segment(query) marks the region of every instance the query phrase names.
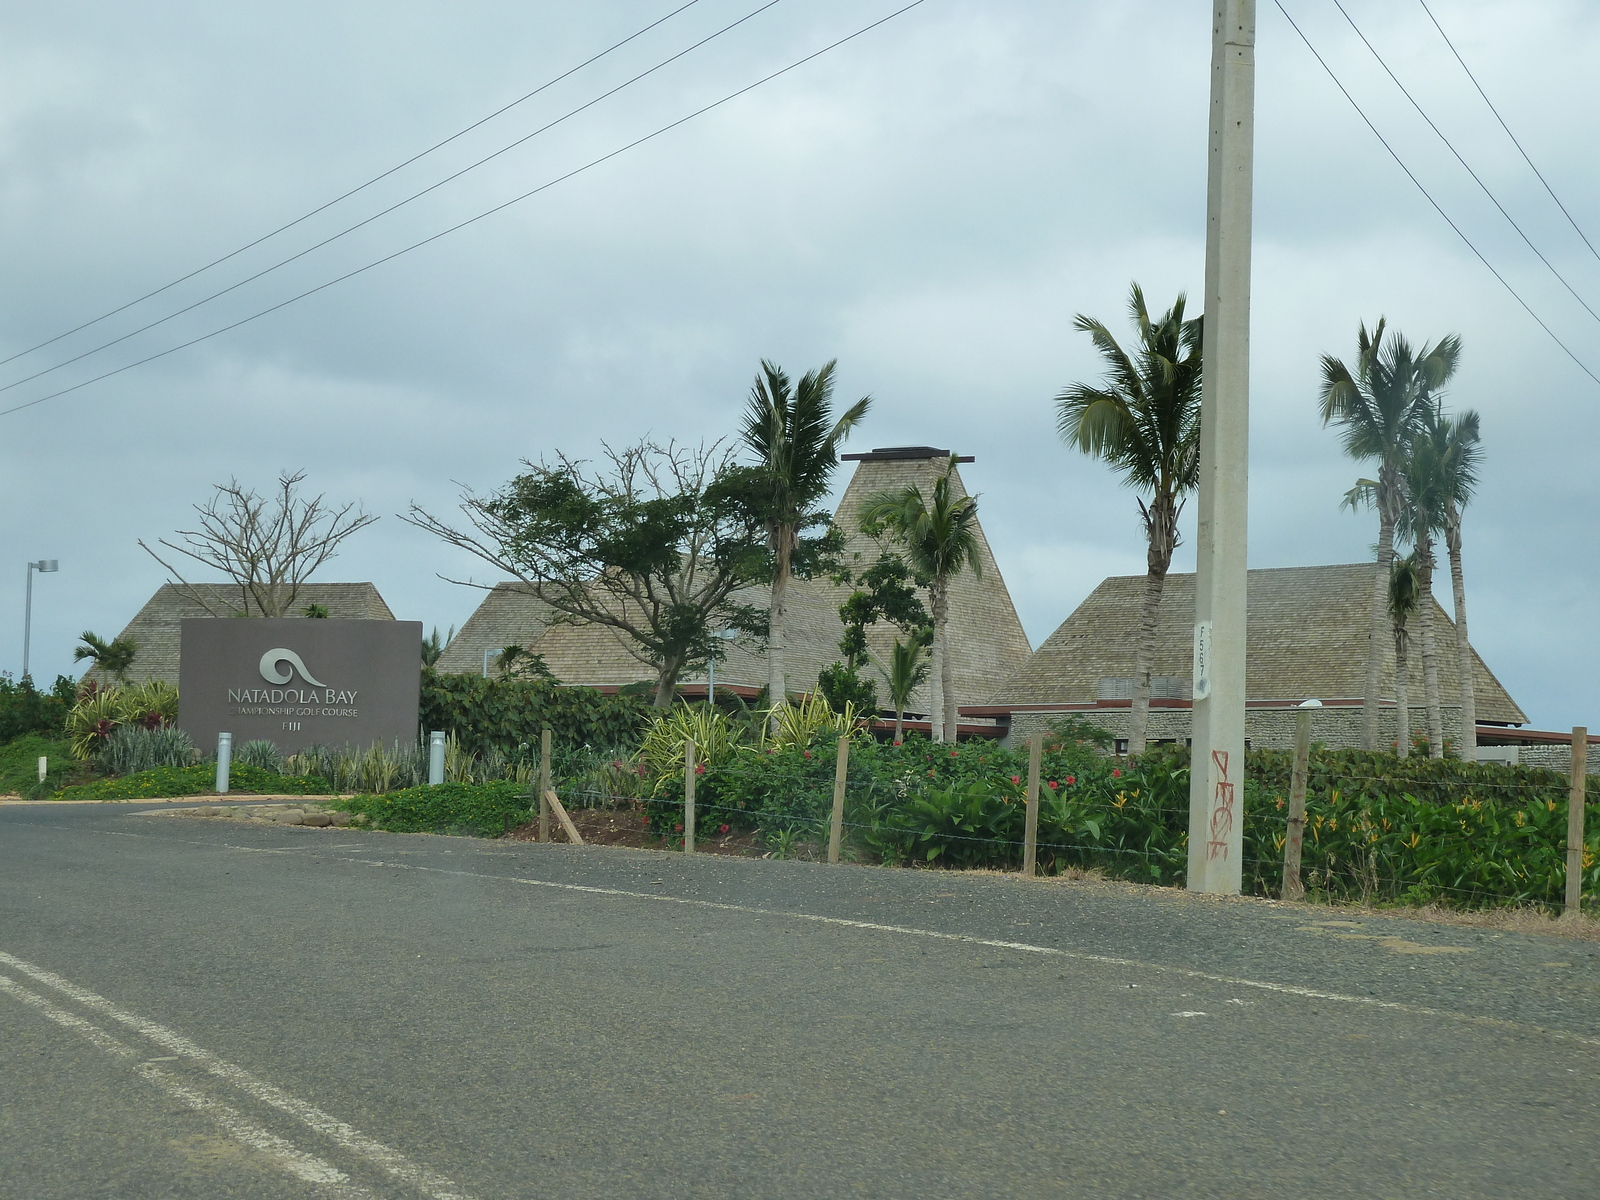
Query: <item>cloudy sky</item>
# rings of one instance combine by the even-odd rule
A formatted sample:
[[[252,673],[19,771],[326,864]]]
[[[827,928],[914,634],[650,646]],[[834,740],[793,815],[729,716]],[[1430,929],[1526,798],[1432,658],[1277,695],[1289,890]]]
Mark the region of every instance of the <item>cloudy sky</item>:
[[[977,456],[964,472],[1031,639],[1038,645],[1104,575],[1143,570],[1134,497],[1053,436],[1052,395],[1099,372],[1073,314],[1094,313],[1120,328],[1130,280],[1163,305],[1202,286],[1209,5],[1161,0],[1090,5],[1044,0],[927,0],[909,12],[753,92],[446,238],[204,343],[0,418],[0,668],[20,669],[24,562],[54,556],[62,569],[35,586],[33,673],[67,672],[79,630],[115,634],[166,576],[135,544],[189,525],[190,507],[230,476],[264,489],[281,469],[306,469],[315,488],[383,514],[320,578],[375,581],[398,616],[444,627],[464,621],[478,595],[436,578],[475,567],[393,516],[413,501],[443,512],[464,485],[492,489],[527,459],[651,434],[694,441],[728,434],[762,355],[798,372],[837,356],[843,393],[876,401],[852,448],[927,442]],[[683,1],[183,4],[58,1],[0,13],[0,357],[16,354],[206,264],[405,160],[666,14]],[[1314,415],[1319,353],[1352,354],[1358,321],[1384,315],[1417,341],[1461,333],[1467,353],[1448,402],[1482,412],[1487,466],[1466,535],[1474,642],[1539,727],[1598,724],[1593,458],[1600,391],[1476,259],[1367,130],[1271,0],[1259,11],[1250,563],[1263,567],[1361,560],[1376,522],[1337,509],[1358,472]],[[26,403],[252,315],[585,165],[892,12],[905,0],[781,0],[724,35],[498,158],[326,247],[120,344],[0,393],[0,407]],[[1434,13],[1579,225],[1600,246],[1600,8],[1558,0],[1429,0]],[[751,12],[763,0],[700,0],[650,33],[354,197],[159,296],[0,368],[2,387],[170,314],[320,241],[524,136]],[[1283,3],[1437,201],[1557,335],[1600,375],[1600,326],[1545,269],[1399,93],[1331,0]],[[1351,17],[1558,270],[1600,311],[1600,267],[1497,124],[1416,0],[1343,0]]]

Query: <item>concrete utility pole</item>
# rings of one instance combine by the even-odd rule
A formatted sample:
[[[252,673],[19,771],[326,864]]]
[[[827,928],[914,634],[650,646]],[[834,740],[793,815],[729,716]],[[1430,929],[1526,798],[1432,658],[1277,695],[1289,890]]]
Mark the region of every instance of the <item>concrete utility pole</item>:
[[[1189,890],[1236,895],[1241,889],[1245,696],[1249,330],[1252,205],[1255,0],[1214,0],[1208,174],[1201,456],[1198,514],[1194,693],[1188,870]]]

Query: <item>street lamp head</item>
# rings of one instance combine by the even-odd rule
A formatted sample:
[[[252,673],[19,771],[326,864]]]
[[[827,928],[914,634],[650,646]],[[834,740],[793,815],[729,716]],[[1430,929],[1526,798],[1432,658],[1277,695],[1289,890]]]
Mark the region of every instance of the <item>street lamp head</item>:
[[[1318,699],[1313,699],[1304,700],[1298,707],[1301,708],[1319,708],[1323,707],[1322,702]]]
[[[58,560],[51,559],[45,560],[42,559],[35,563],[29,564],[41,573],[51,573],[59,570]]]

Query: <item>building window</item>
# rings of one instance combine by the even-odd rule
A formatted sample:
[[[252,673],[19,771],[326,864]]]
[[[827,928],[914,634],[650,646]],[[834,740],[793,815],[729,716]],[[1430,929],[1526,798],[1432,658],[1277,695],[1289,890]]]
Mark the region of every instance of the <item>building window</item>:
[[[1129,743],[1128,739],[1123,738],[1115,739],[1115,753],[1118,755],[1124,755],[1128,752]]]

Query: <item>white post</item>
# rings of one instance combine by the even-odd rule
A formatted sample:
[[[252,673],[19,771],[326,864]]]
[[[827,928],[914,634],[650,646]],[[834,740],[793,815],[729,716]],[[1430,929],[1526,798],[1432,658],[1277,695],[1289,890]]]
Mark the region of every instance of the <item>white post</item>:
[[[37,765],[38,780],[41,784],[46,780],[48,767],[48,761],[47,756],[39,756]]]
[[[482,676],[486,679],[489,677],[489,663],[490,649],[486,648],[483,652]]]
[[[228,793],[231,762],[232,733],[223,732],[218,734],[217,763],[215,781],[215,791],[220,794]]]
[[[1208,893],[1237,894],[1241,887],[1244,757],[1250,264],[1251,256],[1255,0],[1214,0],[1208,172],[1201,461],[1198,507],[1196,602],[1196,670],[1192,730],[1188,889]]]
[[[429,737],[429,774],[428,781],[430,786],[436,786],[444,783],[446,736],[444,731],[431,731]]]

